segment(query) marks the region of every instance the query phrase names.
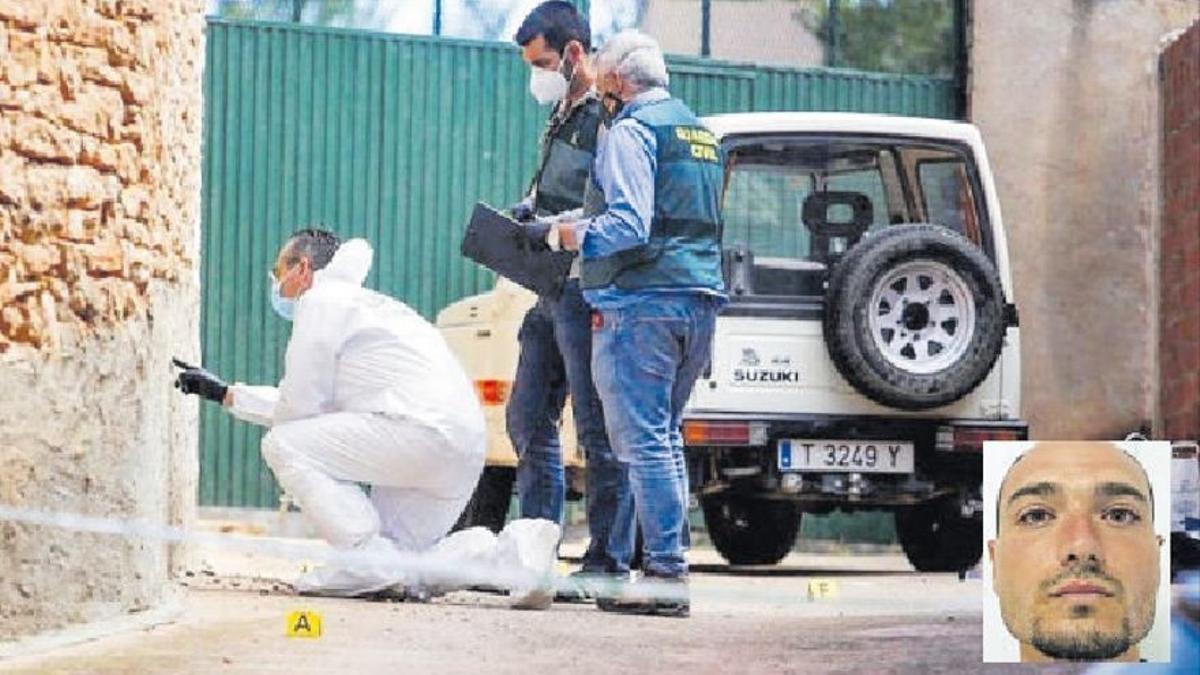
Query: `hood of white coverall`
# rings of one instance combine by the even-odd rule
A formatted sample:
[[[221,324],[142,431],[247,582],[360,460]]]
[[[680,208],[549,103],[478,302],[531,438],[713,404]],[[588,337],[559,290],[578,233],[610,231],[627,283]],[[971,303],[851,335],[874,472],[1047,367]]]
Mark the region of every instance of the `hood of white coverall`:
[[[373,263],[373,251],[370,245],[365,239],[355,238],[346,241],[340,245],[327,265],[314,273],[314,286],[326,280],[340,281],[360,286],[364,283]]]

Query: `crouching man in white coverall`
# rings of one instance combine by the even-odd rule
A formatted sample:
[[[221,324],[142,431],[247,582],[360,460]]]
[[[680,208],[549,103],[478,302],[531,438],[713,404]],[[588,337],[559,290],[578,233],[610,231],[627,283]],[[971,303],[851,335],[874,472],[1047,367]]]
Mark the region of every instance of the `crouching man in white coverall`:
[[[423,583],[401,564],[403,553],[430,550],[447,534],[468,501],[482,469],[486,440],[485,422],[472,385],[437,330],[405,304],[362,286],[373,261],[368,242],[356,238],[340,244],[335,234],[319,230],[301,230],[282,246],[272,272],[272,305],[278,314],[294,323],[279,387],[226,384],[207,371],[185,365],[176,383],[180,389],[221,403],[238,419],[270,427],[261,444],[263,458],[321,536],[358,563],[333,563],[301,577],[295,585],[299,592],[352,596]],[[524,522],[525,535],[509,545],[508,561],[536,560],[535,566],[552,567],[559,526],[546,521]],[[456,547],[470,565],[500,562],[495,539],[473,531],[442,541],[435,552],[439,563],[453,563]],[[358,483],[370,484],[369,497]],[[453,578],[453,570],[445,570],[442,578]]]

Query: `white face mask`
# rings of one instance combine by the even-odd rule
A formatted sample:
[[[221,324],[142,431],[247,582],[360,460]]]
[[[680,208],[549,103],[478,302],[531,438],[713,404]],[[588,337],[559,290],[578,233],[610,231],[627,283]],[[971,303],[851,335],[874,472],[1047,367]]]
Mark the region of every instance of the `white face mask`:
[[[550,71],[542,68],[534,67],[532,69],[529,88],[532,95],[540,105],[549,105],[558,102],[566,96],[569,87],[567,79],[558,71]]]

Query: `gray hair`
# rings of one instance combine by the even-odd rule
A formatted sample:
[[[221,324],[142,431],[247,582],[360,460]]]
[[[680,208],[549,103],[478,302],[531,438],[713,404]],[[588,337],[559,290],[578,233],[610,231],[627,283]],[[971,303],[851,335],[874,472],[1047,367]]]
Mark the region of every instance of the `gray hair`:
[[[663,54],[657,42],[651,37],[635,30],[625,30],[613,36],[600,48],[595,57],[596,70],[601,73],[614,72],[623,79],[641,90],[657,87],[666,87],[670,82]]]

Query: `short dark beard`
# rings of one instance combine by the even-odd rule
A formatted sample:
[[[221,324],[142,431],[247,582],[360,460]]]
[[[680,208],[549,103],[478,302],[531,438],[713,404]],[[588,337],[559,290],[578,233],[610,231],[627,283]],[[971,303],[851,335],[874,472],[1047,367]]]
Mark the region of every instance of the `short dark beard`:
[[[1115,658],[1128,650],[1132,644],[1131,626],[1128,619],[1123,619],[1120,633],[1106,635],[1094,630],[1090,631],[1053,634],[1044,633],[1041,628],[1041,619],[1034,622],[1030,643],[1043,654],[1054,659],[1074,661],[1103,661]]]

